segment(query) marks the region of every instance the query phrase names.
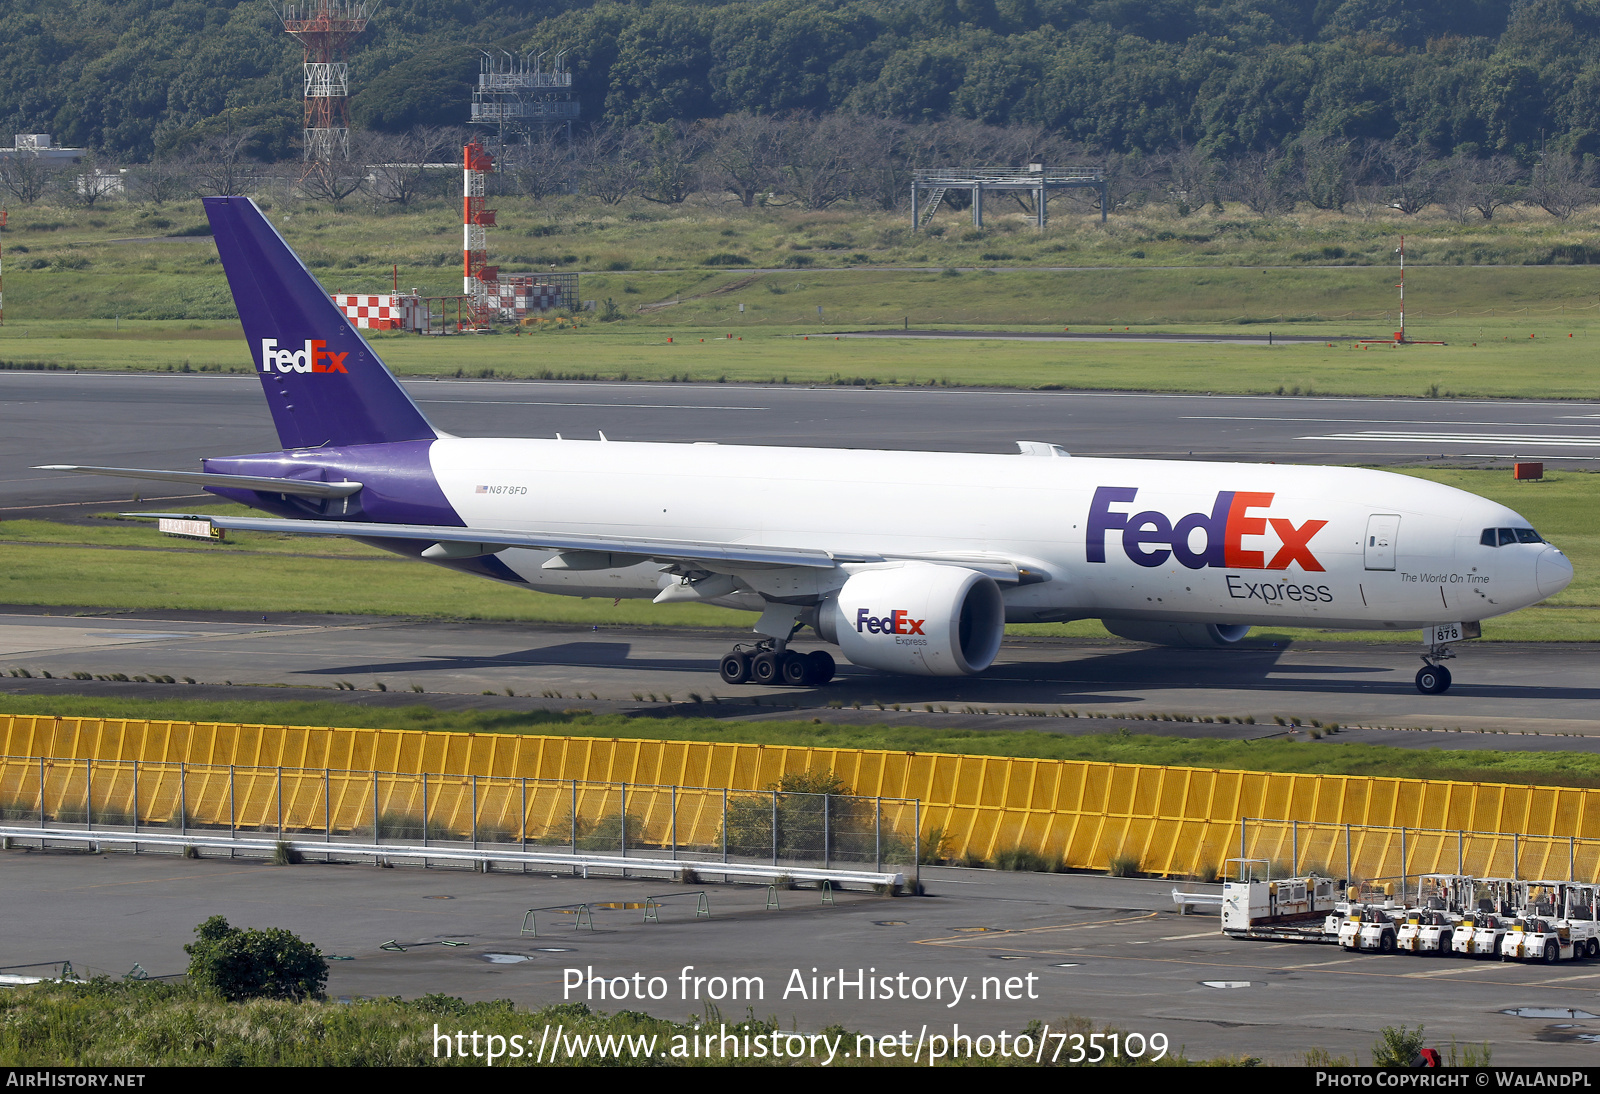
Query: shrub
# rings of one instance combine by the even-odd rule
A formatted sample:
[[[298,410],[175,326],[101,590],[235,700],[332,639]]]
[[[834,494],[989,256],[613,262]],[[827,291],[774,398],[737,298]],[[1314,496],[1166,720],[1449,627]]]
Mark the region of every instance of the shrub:
[[[1134,854],[1120,853],[1109,858],[1107,871],[1108,875],[1114,877],[1137,877],[1140,873],[1140,857]]]
[[[943,827],[938,827],[929,831],[923,838],[920,844],[920,853],[918,861],[920,865],[940,865],[947,856],[947,850],[948,838]]]
[[[1420,1024],[1415,1031],[1409,1031],[1403,1024],[1397,1028],[1389,1026],[1381,1028],[1379,1039],[1374,1043],[1372,1053],[1372,1066],[1377,1067],[1394,1067],[1409,1068],[1414,1066],[1424,1042],[1424,1028]]]
[[[212,916],[194,929],[198,940],[183,947],[191,958],[188,970],[189,981],[233,1001],[261,998],[301,1001],[321,998],[328,973],[327,963],[317,949],[284,929],[243,929],[231,927],[223,916]]]
[[[1052,865],[1042,854],[1029,849],[1018,848],[999,852],[996,856],[995,863],[996,869],[1012,871],[1051,872]]]
[[[822,858],[825,830],[832,855],[868,860],[874,856],[877,838],[872,801],[852,795],[851,788],[831,769],[787,774],[761,791],[730,795],[726,822],[728,851],[742,855],[760,856],[773,854],[774,843],[780,856]],[[774,840],[774,819],[778,827]]]
[[[640,814],[628,814],[624,817],[620,812],[613,812],[600,817],[591,828],[580,834],[578,845],[581,850],[604,852],[616,851],[622,847],[624,835],[629,847],[642,846],[646,841],[645,822]]]

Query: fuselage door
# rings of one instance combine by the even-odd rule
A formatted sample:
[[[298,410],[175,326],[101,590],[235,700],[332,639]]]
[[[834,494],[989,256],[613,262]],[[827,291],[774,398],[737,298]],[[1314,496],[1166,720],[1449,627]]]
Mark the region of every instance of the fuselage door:
[[[1369,517],[1364,548],[1365,570],[1395,570],[1395,555],[1400,519],[1398,515],[1377,514]]]

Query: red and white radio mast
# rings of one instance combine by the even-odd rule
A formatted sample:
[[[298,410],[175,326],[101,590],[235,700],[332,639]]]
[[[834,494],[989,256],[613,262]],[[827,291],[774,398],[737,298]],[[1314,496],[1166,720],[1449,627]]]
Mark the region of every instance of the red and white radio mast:
[[[468,299],[474,326],[487,327],[493,322],[498,306],[499,267],[487,265],[486,228],[495,225],[495,211],[484,207],[486,176],[494,170],[493,156],[475,139],[464,147],[464,238],[463,293]]]
[[[285,2],[276,8],[285,30],[302,44],[304,52],[304,155],[306,160],[325,160],[349,156],[348,68],[347,58],[349,43],[364,31],[380,0],[305,0],[299,3]]]

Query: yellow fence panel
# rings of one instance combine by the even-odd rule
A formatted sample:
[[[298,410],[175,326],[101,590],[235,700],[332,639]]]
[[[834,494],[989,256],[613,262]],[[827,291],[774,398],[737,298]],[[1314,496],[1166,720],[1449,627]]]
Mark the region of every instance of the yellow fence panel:
[[[320,830],[328,821],[339,832],[426,830],[455,839],[472,834],[472,777],[763,790],[791,773],[832,770],[856,795],[921,799],[924,835],[939,829],[945,856],[989,859],[1012,850],[1030,850],[1074,868],[1105,868],[1113,856],[1138,857],[1142,870],[1173,874],[1206,873],[1239,853],[1239,821],[1252,816],[1307,822],[1600,839],[1600,791],[1352,776],[1240,772],[1091,762],[724,743],[0,715],[0,795],[0,817],[36,815],[40,797],[137,817],[140,824],[183,826],[185,811],[216,824],[221,802],[231,802],[233,825],[250,830]],[[494,836],[571,843],[576,816],[579,842],[669,841],[674,806],[643,797],[626,808],[591,787],[563,796],[542,783],[523,811],[501,788],[479,803],[478,827]],[[720,845],[721,803],[677,803],[680,844]],[[104,788],[75,784],[69,767],[42,775],[25,761],[94,759],[97,769],[130,764],[129,779],[107,779]],[[1352,866],[1362,870],[1391,854],[1389,836],[1353,839]],[[1474,852],[1484,865],[1509,874],[1511,848]],[[208,769],[191,785],[179,775],[184,763]],[[1529,845],[1542,870],[1565,862]],[[280,767],[297,773],[280,781],[260,772]],[[426,773],[428,799],[416,777]]]

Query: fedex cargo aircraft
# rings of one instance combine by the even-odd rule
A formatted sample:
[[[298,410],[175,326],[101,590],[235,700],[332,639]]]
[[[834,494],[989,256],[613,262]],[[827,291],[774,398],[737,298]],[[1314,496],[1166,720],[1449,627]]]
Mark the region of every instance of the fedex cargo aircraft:
[[[1478,635],[1480,620],[1529,606],[1562,590],[1574,576],[1569,560],[1511,509],[1462,491],[1405,476],[1363,469],[1074,457],[1053,443],[1021,441],[1018,455],[924,453],[550,439],[465,439],[436,431],[251,200],[217,196],[204,204],[283,448],[279,451],[204,460],[201,472],[57,466],[62,470],[192,483],[271,516],[208,518],[220,528],[354,537],[397,552],[522,588],[575,596],[691,601],[760,612],[753,639],[722,658],[721,674],[728,683],[823,684],[834,674],[832,655],[791,646],[807,625],[856,666],[937,677],[982,673],[996,659],[1006,623],[1099,619],[1117,636],[1173,646],[1228,646],[1256,625],[1424,631],[1420,690],[1444,692],[1452,643]]]

